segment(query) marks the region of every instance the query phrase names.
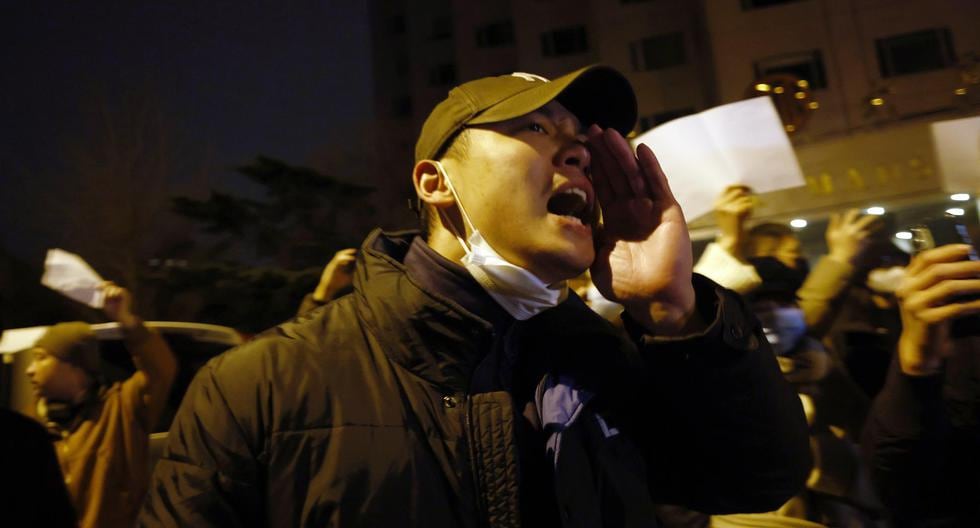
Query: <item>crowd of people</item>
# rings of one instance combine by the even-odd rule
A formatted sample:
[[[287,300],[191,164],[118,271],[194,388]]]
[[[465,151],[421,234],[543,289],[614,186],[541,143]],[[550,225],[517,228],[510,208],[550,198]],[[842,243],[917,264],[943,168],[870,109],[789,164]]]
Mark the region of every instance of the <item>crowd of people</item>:
[[[747,186],[731,186],[720,195],[714,211],[720,233],[695,263],[687,223],[652,150],[641,144],[635,151],[625,139],[637,120],[636,98],[628,81],[614,69],[592,65],[550,81],[529,73],[483,78],[458,86],[431,112],[419,135],[411,177],[418,199],[420,230],[394,233],[374,231],[358,249],[342,249],[326,266],[317,288],[302,300],[296,317],[211,360],[197,374],[173,421],[164,453],[150,476],[146,441],[172,386],[178,365],[169,346],[134,314],[128,290],[105,283],[105,315],[121,327],[137,373],[120,383],[103,380],[96,338],[86,323],[55,324],[33,345],[28,373],[39,402],[34,420],[4,412],[7,452],[32,453],[9,463],[25,476],[13,514],[39,526],[525,526],[608,527],[799,526],[978,526],[980,518],[980,326],[958,323],[980,312],[980,264],[971,245],[945,245],[910,256],[891,244],[881,219],[852,210],[831,216],[826,235],[828,252],[810,267],[793,230],[779,223],[751,223],[755,197]]]

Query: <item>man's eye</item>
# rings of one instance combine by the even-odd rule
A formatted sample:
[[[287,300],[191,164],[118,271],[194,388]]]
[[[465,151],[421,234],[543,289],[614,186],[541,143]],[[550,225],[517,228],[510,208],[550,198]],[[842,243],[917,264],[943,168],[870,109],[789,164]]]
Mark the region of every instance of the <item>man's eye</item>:
[[[535,132],[541,133],[545,133],[547,132],[545,128],[541,124],[535,123],[531,123],[528,125],[528,129]]]

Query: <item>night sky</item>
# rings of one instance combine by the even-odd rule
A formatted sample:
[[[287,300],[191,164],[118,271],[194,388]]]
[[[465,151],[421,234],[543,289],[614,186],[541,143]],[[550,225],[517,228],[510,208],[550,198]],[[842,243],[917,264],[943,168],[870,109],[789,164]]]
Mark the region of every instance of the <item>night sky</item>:
[[[65,154],[70,145],[82,144],[92,131],[82,111],[96,101],[117,101],[148,96],[165,114],[187,163],[177,165],[172,177],[175,188],[200,191],[213,185],[233,192],[241,180],[229,169],[264,154],[295,164],[309,164],[319,149],[351,141],[346,131],[370,115],[371,71],[366,2],[333,1],[271,1],[81,2],[65,1],[8,2],[0,11],[2,97],[0,101],[0,221],[0,248],[26,259],[59,242],[58,228],[45,221],[50,202],[38,198],[74,176]],[[203,164],[210,168],[202,183],[200,171],[182,169]]]

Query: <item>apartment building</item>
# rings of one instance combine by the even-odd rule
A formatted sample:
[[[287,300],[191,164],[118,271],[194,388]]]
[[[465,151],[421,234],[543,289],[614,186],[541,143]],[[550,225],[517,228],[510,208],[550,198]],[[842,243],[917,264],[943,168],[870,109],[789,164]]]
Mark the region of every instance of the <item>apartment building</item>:
[[[598,61],[622,70],[636,87],[639,103],[638,133],[678,117],[753,96],[770,95],[777,99],[808,182],[806,187],[765,196],[757,216],[782,221],[799,212],[818,222],[832,210],[872,204],[909,209],[954,191],[980,192],[980,173],[976,189],[946,189],[930,131],[930,122],[980,114],[980,2],[964,0],[539,0],[488,2],[458,0],[374,0],[372,7],[377,111],[385,122],[384,135],[409,148],[402,153],[405,165],[411,165],[410,147],[427,113],[451,86],[479,76],[523,71],[552,76]],[[710,232],[711,218],[695,220],[692,226]],[[795,80],[793,86],[776,86],[787,78]]]

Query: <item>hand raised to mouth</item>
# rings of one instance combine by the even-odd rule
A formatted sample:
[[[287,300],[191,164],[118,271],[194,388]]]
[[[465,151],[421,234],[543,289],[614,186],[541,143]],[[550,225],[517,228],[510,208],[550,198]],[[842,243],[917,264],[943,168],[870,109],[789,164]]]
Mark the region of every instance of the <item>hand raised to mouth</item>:
[[[695,295],[692,283],[693,256],[687,226],[680,206],[672,194],[665,176],[653,152],[645,145],[640,145],[635,154],[626,140],[614,129],[602,129],[595,124],[589,129],[587,146],[591,152],[593,185],[602,211],[603,221],[596,236],[596,259],[591,268],[592,279],[602,295],[625,306],[628,313],[651,332],[660,335],[676,334],[689,327],[695,312]]]

